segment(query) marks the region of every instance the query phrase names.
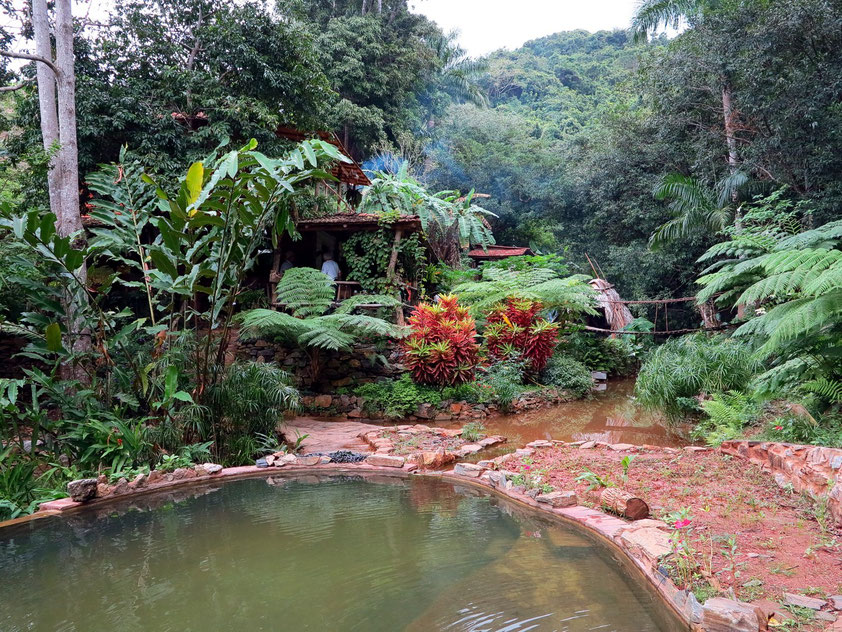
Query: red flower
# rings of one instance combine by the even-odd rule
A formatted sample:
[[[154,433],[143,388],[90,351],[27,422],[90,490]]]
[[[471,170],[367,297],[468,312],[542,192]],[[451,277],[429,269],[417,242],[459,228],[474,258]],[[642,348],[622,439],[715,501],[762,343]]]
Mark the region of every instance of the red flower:
[[[674,526],[676,529],[680,529],[689,526],[692,522],[687,518],[675,521]]]
[[[778,425],[773,428],[778,431],[783,430],[783,426],[782,425]]]
[[[123,440],[120,438],[118,438],[117,441],[118,445],[121,446],[122,446]]]

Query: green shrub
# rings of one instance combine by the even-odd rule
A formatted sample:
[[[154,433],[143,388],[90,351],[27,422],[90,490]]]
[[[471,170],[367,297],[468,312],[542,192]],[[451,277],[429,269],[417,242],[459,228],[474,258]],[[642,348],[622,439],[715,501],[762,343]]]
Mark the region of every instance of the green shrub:
[[[218,432],[214,446],[215,455],[225,464],[241,464],[250,462],[259,449],[257,435],[274,433],[285,411],[297,408],[299,403],[299,392],[291,385],[291,376],[271,363],[246,362],[236,362],[227,368],[224,377],[212,389],[208,397],[208,407],[196,412],[200,415],[214,419]]]
[[[490,391],[490,399],[504,412],[510,412],[513,401],[524,391],[523,379],[527,364],[514,352],[510,357],[504,360],[495,361],[486,371],[484,376],[477,381],[477,389]]]
[[[692,435],[694,439],[703,438],[708,445],[719,446],[722,442],[742,437],[746,426],[756,422],[762,411],[760,405],[750,396],[737,391],[730,391],[726,393],[715,393],[711,399],[700,402],[700,407],[706,416],[693,430]]]
[[[825,416],[819,421],[807,416],[791,414],[768,422],[764,430],[758,438],[765,440],[801,444],[820,445],[830,447],[842,447],[842,417],[838,414]]]
[[[408,374],[403,374],[399,379],[365,384],[355,390],[356,397],[364,398],[365,402],[364,406],[367,412],[382,412],[387,418],[394,419],[402,418],[414,413],[420,404],[426,404],[438,405],[442,400],[442,394],[433,387],[416,384]]]
[[[544,384],[568,391],[577,398],[582,398],[590,395],[593,385],[593,380],[590,369],[580,362],[568,356],[556,353],[551,359],[540,376]]]
[[[684,416],[698,414],[698,408],[689,400],[700,395],[744,390],[753,378],[762,368],[748,344],[733,338],[697,334],[671,339],[653,352],[641,368],[636,385],[636,394],[641,404],[650,408],[662,410],[672,422]]]
[[[584,365],[591,371],[600,371],[613,376],[625,376],[633,374],[638,368],[644,349],[642,344],[635,341],[633,336],[623,336],[616,338],[603,337],[579,331],[572,334],[563,339],[558,347],[557,352],[576,360]]]
[[[480,422],[471,422],[463,426],[460,437],[463,439],[470,442],[478,441],[485,436],[485,426]]]

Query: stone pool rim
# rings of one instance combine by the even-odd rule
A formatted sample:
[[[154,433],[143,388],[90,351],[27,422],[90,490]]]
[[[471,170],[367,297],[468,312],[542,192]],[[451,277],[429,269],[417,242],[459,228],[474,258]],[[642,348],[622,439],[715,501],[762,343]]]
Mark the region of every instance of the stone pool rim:
[[[581,506],[565,508],[553,508],[513,489],[497,489],[484,481],[458,474],[453,471],[416,471],[365,464],[348,464],[329,463],[309,466],[289,466],[282,468],[259,468],[255,466],[244,466],[225,468],[213,475],[196,478],[163,481],[154,485],[81,503],[67,498],[43,503],[38,511],[30,515],[0,522],[0,537],[9,528],[51,517],[63,517],[177,489],[205,487],[237,480],[267,478],[291,478],[304,475],[329,475],[384,476],[401,479],[420,477],[472,487],[488,495],[497,497],[569,527],[607,550],[621,571],[627,572],[631,578],[667,611],[661,616],[682,622],[686,631],[703,630],[678,606],[687,599],[666,577],[650,569],[648,562],[635,556],[632,551],[622,546],[615,538],[617,531],[634,524],[625,521],[601,511]]]

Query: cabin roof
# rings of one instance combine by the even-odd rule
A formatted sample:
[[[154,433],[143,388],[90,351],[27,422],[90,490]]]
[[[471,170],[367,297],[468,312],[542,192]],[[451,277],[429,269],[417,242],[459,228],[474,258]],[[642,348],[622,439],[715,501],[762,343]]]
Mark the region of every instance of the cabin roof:
[[[517,256],[532,255],[533,253],[529,247],[506,246],[498,245],[490,245],[487,249],[479,248],[474,248],[467,253],[470,258],[477,260],[494,260]]]
[[[301,232],[321,230],[325,231],[338,230],[358,231],[363,230],[375,230],[383,226],[381,216],[369,213],[339,213],[311,219],[301,219],[296,224],[296,228]],[[421,222],[419,217],[414,215],[406,215],[390,221],[387,225],[389,228],[413,231],[421,230]]]
[[[306,132],[295,128],[285,127],[279,127],[276,131],[276,136],[295,142],[300,142],[309,138],[316,137],[334,145],[346,156],[350,158],[350,153],[335,133],[326,131]],[[338,162],[333,168],[331,172],[340,182],[352,186],[370,186],[371,182],[357,162],[353,161],[350,163]]]

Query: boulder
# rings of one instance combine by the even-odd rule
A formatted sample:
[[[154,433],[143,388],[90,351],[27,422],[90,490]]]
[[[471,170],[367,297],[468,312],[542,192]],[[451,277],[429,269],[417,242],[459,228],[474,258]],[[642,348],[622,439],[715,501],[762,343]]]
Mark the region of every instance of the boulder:
[[[322,394],[314,397],[314,406],[320,408],[329,408],[332,403],[332,396],[327,394]]]
[[[813,610],[819,610],[827,604],[827,602],[823,600],[806,596],[805,595],[783,592],[784,603],[791,606],[806,608]]]
[[[548,504],[552,507],[559,508],[569,507],[578,505],[578,499],[576,493],[572,491],[554,491],[549,493],[544,493],[537,496],[536,500],[540,503]]]
[[[121,477],[112,489],[112,494],[117,495],[128,493],[130,490],[128,480],[125,478]]]
[[[707,632],[755,632],[766,629],[766,618],[761,609],[750,604],[735,601],[720,597],[716,597],[707,600],[702,607],[702,616],[701,627]]]
[[[437,451],[425,451],[411,455],[411,460],[424,468],[439,468],[456,460],[454,455],[443,450]]]
[[[255,466],[258,468],[267,468],[270,466],[269,465],[265,458],[260,458],[255,461]]]
[[[210,475],[217,474],[223,469],[222,465],[218,464],[210,463],[205,463],[200,466]]]
[[[316,465],[320,463],[321,456],[317,455],[308,455],[304,456],[300,456],[296,457],[295,464],[301,466],[312,466]]]
[[[535,440],[527,444],[526,447],[535,449],[544,448],[549,448],[553,447],[553,442],[546,440],[542,440],[538,439],[540,440]]]
[[[159,470],[152,470],[149,475],[147,479],[147,485],[153,485],[159,483],[163,480],[164,476],[163,472]]]
[[[96,497],[97,493],[97,486],[98,482],[96,478],[89,478],[87,479],[80,479],[72,481],[67,484],[67,491],[73,501],[78,502],[86,502]]]
[[[365,462],[371,465],[381,467],[387,467],[402,468],[407,460],[403,457],[384,454],[373,454],[366,457]]]
[[[665,532],[657,528],[651,527],[643,527],[645,528],[629,529],[623,530],[620,537],[626,547],[634,551],[639,551],[643,558],[647,559],[654,564],[661,557],[670,553],[671,549],[669,535]]]
[[[466,463],[457,463],[454,468],[454,474],[475,478],[477,478],[483,473],[483,468],[476,464]]]

